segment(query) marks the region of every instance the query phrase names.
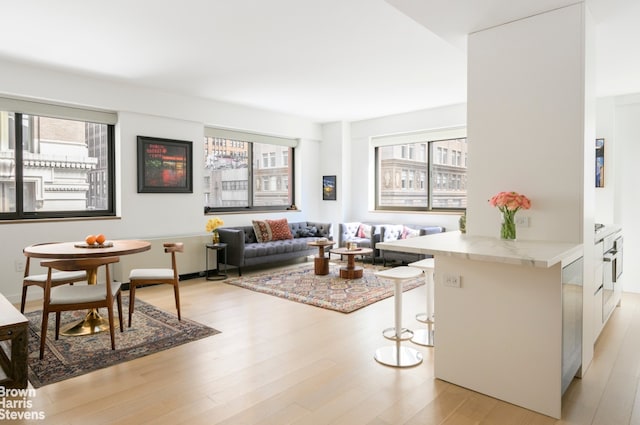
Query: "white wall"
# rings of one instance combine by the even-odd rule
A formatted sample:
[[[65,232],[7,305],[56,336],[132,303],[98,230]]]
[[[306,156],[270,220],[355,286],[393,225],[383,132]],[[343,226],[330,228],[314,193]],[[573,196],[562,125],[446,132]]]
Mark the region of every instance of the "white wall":
[[[318,171],[316,175],[320,176],[316,182],[310,194],[320,202],[318,210],[318,214],[323,220],[332,222],[335,239],[337,240],[338,225],[342,220],[351,204],[351,198],[353,191],[351,177],[347,170],[349,170],[350,124],[345,122],[324,123],[322,141],[318,147],[317,157]],[[336,200],[323,200],[321,176],[336,175]]]
[[[111,233],[104,233],[111,238],[143,238],[200,233],[204,227],[202,195],[203,169],[197,165],[202,163],[196,155],[203,150],[203,126],[199,123],[176,120],[130,112],[119,113],[118,122],[120,169],[116,174],[120,178],[118,194],[118,214],[121,218]],[[135,163],[137,156],[137,135],[141,135],[193,141],[194,165],[193,172],[194,194],[173,194],[149,193],[137,193],[137,168]],[[202,223],[202,228],[195,228],[195,223]],[[82,234],[78,234],[75,238],[82,239]],[[105,222],[92,224],[98,226]]]
[[[52,71],[4,61],[0,61],[0,95],[10,95],[54,102],[62,102],[83,107],[90,107],[120,112],[133,112],[155,116],[201,123],[212,126],[258,132],[264,134],[287,137],[320,140],[321,134],[321,126],[307,119],[254,108],[167,93],[161,91],[104,80],[100,80],[66,73]]]
[[[624,238],[624,262],[622,282],[624,291],[640,293],[640,265],[633,260],[640,255],[640,224],[637,219],[640,214],[640,199],[636,190],[640,185],[640,176],[638,165],[640,158],[640,94],[627,95],[599,98],[597,104],[597,124],[596,137],[605,139],[605,187],[595,189],[595,221],[599,223],[621,225]]]
[[[286,217],[291,221],[323,221],[319,213],[320,201],[317,196],[311,196],[312,188],[316,188],[319,195],[320,179],[317,169],[319,142],[322,136],[321,126],[302,118],[195,98],[174,95],[152,90],[56,72],[0,61],[0,94],[116,111],[120,114],[116,132],[117,158],[117,206],[118,218],[55,221],[0,222],[0,233],[3,243],[0,247],[0,269],[4,277],[0,282],[0,293],[17,302],[21,289],[22,273],[17,271],[16,263],[24,263],[23,247],[37,242],[54,241],[82,240],[86,234],[101,232],[111,239],[124,238],[154,238],[182,235],[204,234],[205,218],[203,211],[203,170],[198,156],[203,150],[203,130],[205,124],[301,139],[295,158],[296,190],[296,201],[299,211],[282,213],[230,214],[222,216],[226,225],[247,225],[252,218]],[[194,163],[194,190],[192,194],[161,194],[137,193],[136,135],[153,136],[193,141]]]
[[[532,209],[517,213],[531,217],[529,228],[518,228],[518,239],[531,239],[582,242],[583,232],[583,157],[585,138],[585,67],[583,41],[582,5],[575,5],[471,34],[468,43],[468,97],[469,183],[467,231],[470,235],[499,236],[500,219],[499,211],[487,203],[491,196],[501,191],[514,191],[525,194],[532,200]]]
[[[640,223],[638,219],[640,215],[640,197],[637,190],[640,186],[640,174],[639,170],[640,156],[640,94],[629,96],[623,96],[615,99],[615,131],[614,135],[615,153],[613,168],[615,191],[614,197],[615,201],[614,222],[622,226],[624,242],[623,290],[640,293],[640,264],[636,260],[640,255]]]

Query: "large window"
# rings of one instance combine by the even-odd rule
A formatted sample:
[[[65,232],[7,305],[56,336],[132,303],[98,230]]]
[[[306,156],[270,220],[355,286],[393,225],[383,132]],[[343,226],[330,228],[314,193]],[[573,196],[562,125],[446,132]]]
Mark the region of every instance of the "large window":
[[[294,204],[294,189],[290,183],[294,181],[293,176],[294,152],[295,140],[272,137],[226,130],[206,128],[204,142],[204,173],[205,177],[204,190],[205,212],[236,211],[245,211],[249,209],[268,210],[284,210]]]
[[[72,108],[0,98],[0,219],[15,219],[81,217],[115,215],[114,194],[114,114],[81,110]]]
[[[374,138],[372,142],[375,150],[376,194],[376,210],[411,210],[420,211],[465,209],[467,204],[466,179],[466,159],[463,164],[462,158],[466,158],[467,142],[463,128],[451,130]]]

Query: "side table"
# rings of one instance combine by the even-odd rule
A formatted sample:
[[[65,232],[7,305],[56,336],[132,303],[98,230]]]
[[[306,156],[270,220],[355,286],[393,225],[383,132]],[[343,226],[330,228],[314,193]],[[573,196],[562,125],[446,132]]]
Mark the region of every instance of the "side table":
[[[11,344],[11,355],[10,359],[2,348],[0,348],[0,367],[5,371],[6,379],[0,379],[0,385],[9,388],[27,388],[28,383],[27,376],[28,352],[28,319],[22,314],[0,293],[0,340],[10,340]]]
[[[205,272],[205,280],[222,280],[227,278],[227,243],[207,243],[205,246],[206,267]],[[210,274],[208,263],[209,263],[209,250],[213,250],[216,254],[216,265],[215,274],[213,275]],[[224,262],[224,274],[220,270],[220,256],[219,254],[222,250]]]
[[[325,275],[329,274],[329,266],[330,258],[325,255],[325,247],[329,247],[334,246],[336,242],[328,240],[317,240],[315,241],[307,242],[307,246],[313,246],[318,247],[319,251],[317,256],[315,256],[314,261],[314,273],[317,275]]]

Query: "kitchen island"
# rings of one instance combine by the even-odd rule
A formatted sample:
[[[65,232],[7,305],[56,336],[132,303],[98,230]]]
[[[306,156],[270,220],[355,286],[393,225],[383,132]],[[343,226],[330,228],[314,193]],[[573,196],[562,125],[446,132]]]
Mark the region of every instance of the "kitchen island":
[[[506,241],[495,238],[463,235],[458,232],[443,233],[377,244],[376,249],[429,254],[435,257],[435,352],[434,359],[435,377],[552,417],[560,418],[562,394],[580,367],[582,336],[582,245],[573,243],[534,241]]]

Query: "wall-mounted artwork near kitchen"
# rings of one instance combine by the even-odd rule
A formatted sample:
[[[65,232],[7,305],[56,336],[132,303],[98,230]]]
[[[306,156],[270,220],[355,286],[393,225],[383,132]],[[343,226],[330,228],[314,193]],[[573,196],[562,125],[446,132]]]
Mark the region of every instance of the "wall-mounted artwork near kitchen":
[[[604,187],[604,139],[596,139],[595,154],[596,152],[595,165],[596,166],[595,173],[595,187]]]

